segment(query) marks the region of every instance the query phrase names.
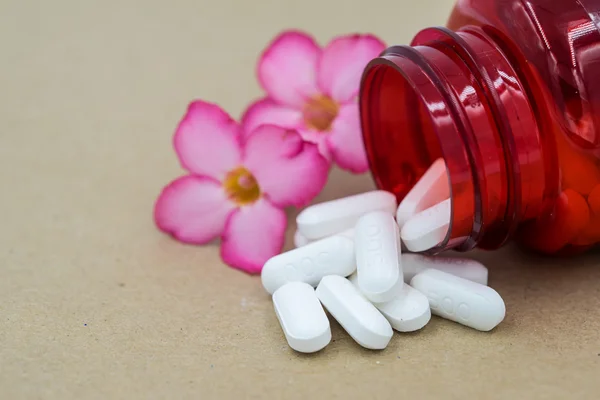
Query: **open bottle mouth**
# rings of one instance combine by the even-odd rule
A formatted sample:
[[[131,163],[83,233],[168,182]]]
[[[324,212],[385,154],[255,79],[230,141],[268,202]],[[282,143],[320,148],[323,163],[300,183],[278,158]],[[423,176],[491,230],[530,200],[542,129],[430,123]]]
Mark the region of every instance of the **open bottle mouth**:
[[[503,54],[482,31],[470,27],[466,32],[453,33],[443,28],[432,28],[418,34],[411,46],[396,46],[388,48],[381,56],[367,65],[361,83],[360,108],[363,137],[374,180],[380,188],[392,192],[401,200],[436,159],[442,157],[447,167],[452,205],[451,224],[446,238],[432,252],[453,248],[464,252],[477,246],[496,249],[510,237],[521,218],[521,201],[529,200],[531,193],[521,194],[522,173],[533,171],[521,167],[535,144],[522,138],[536,131],[535,120],[530,115],[527,101],[519,82]],[[478,58],[478,54],[486,54],[485,61]]]
[[[405,196],[434,161],[442,155],[431,113],[410,80],[398,66],[384,59],[378,59],[369,65],[363,84],[364,90],[361,94],[361,109],[364,139],[372,173],[379,187],[393,193],[400,199]]]
[[[442,127],[452,125],[452,119],[446,114],[447,110],[440,96],[435,100],[426,97],[431,90],[431,84],[415,63],[405,58],[399,56],[394,53],[405,48],[395,47],[389,49],[379,58],[372,61],[367,67],[363,76],[360,98],[360,108],[363,137],[372,175],[378,187],[393,193],[401,201],[413,187],[436,159],[442,157],[450,169],[451,156],[444,153],[438,132],[440,128],[436,124],[435,119],[446,120]],[[434,253],[456,246],[457,241],[464,242],[467,232],[459,236],[452,233],[455,229],[454,218],[455,193],[449,172],[450,195],[452,202],[453,217],[445,239],[429,252]],[[464,165],[463,169],[468,172],[468,166]]]

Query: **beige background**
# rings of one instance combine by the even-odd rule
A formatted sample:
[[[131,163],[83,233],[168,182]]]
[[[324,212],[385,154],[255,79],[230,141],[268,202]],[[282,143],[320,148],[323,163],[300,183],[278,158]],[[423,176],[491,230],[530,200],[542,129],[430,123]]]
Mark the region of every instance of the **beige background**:
[[[541,259],[510,248],[494,253],[473,253],[491,268],[490,284],[505,297],[508,313],[505,322],[492,333],[481,333],[435,318],[422,332],[395,337],[383,352],[363,351],[334,323],[334,342],[321,353],[310,356],[295,354],[286,345],[270,303],[258,280],[222,265],[215,247],[186,247],[158,233],[151,220],[152,204],[162,185],[180,172],[171,144],[171,135],[189,100],[198,97],[218,102],[235,116],[260,92],[254,77],[255,58],[267,42],[284,27],[306,28],[324,43],[335,34],[371,30],[390,43],[406,43],[419,28],[444,23],[452,4],[447,0],[263,0],[87,1],[65,0],[0,0],[0,399],[148,399],[305,398],[430,399],[597,399],[600,387],[600,253],[569,260]],[[335,172],[320,201],[371,188],[370,179]]]

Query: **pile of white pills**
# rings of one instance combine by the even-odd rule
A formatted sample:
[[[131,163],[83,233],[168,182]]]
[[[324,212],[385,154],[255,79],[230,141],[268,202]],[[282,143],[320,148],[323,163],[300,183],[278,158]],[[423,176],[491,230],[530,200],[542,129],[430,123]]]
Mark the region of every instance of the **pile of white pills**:
[[[307,353],[316,352],[327,346],[332,338],[326,310],[359,345],[374,350],[386,348],[395,330],[399,332],[412,332],[424,328],[433,314],[481,331],[493,330],[505,317],[505,305],[498,293],[487,285],[488,269],[474,260],[426,256],[417,253],[433,248],[445,239],[451,216],[451,205],[446,168],[442,159],[434,163],[398,206],[394,195],[384,191],[374,191],[315,205],[304,210],[297,216],[296,249],[273,257],[264,265],[261,277],[264,288],[272,295],[275,311],[290,347],[297,351]]]

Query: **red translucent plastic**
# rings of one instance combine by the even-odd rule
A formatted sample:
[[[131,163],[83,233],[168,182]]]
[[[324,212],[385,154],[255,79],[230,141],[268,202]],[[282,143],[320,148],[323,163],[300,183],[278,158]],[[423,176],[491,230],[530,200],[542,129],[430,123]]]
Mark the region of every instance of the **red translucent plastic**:
[[[446,27],[425,29],[416,35],[410,46],[392,46],[366,67],[361,85],[360,106],[363,135],[373,176],[379,187],[392,192],[401,200],[435,159],[443,156],[448,168],[453,210],[451,227],[446,238],[433,252],[451,248],[464,251],[477,247],[494,250],[511,238],[534,250],[550,254],[580,252],[600,243],[600,0],[459,0]]]

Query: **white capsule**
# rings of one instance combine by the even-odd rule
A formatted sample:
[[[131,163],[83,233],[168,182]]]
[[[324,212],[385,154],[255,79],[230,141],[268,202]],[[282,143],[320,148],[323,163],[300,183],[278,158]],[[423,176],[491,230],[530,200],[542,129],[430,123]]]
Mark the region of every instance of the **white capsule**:
[[[323,276],[332,275],[348,276],[355,271],[355,258],[353,241],[345,237],[339,236],[332,236],[273,257],[266,262],[262,269],[261,278],[264,288],[271,294],[280,287],[289,282],[304,282],[316,287]]]
[[[410,285],[427,296],[433,314],[459,323],[481,331],[488,331],[494,328],[504,319],[506,311],[504,301],[496,291],[487,286],[434,269],[428,269],[415,275],[411,281]]]
[[[303,282],[291,282],[280,287],[273,295],[273,302],[275,311],[288,343],[291,348],[299,352],[308,353],[316,352],[328,345],[331,339],[331,334],[329,321],[322,306],[317,297],[314,288]]]
[[[358,219],[363,215],[369,212],[378,211],[385,211],[393,215],[396,209],[396,199],[394,195],[385,191],[373,191],[314,205],[303,210],[297,217],[298,230],[306,237],[310,239],[316,239],[333,235],[354,227]]]
[[[362,293],[370,300],[374,302],[385,302],[390,300],[402,289],[403,283],[402,266],[400,260],[401,249],[398,226],[391,214],[379,211],[366,214],[359,219],[355,228],[355,247],[358,281],[358,285]]]
[[[401,239],[408,250],[412,252],[419,252],[428,250],[440,244],[446,237],[451,219],[451,199],[447,199],[421,212],[416,214],[405,223],[401,231]]]
[[[297,230],[296,231],[294,235],[294,245],[296,248],[305,246],[305,245],[322,239],[308,239]],[[340,232],[332,236],[343,236],[353,240],[354,236],[354,229],[349,229],[342,232]]]
[[[450,190],[447,171],[445,163],[443,159],[439,157],[431,166],[402,200],[399,205],[396,214],[396,220],[401,229],[407,221],[416,214],[443,201],[445,199],[449,198],[450,194]]]
[[[407,253],[401,255],[405,282],[410,282],[413,277],[420,272],[426,269],[431,268],[443,271],[483,285],[487,285],[488,279],[488,269],[480,263],[474,260],[461,258],[435,256],[435,257],[412,253]]]
[[[403,288],[392,300],[382,303],[372,303],[382,314],[388,321],[394,329],[400,332],[412,332],[423,328],[431,320],[431,313],[429,303],[427,297],[406,283]],[[356,273],[347,278],[358,288],[357,275]]]
[[[316,291],[317,296],[323,305],[329,312],[357,343],[368,349],[384,349],[388,344],[393,334],[391,326],[385,318],[359,291],[348,279],[337,276],[326,276],[321,281]]]

